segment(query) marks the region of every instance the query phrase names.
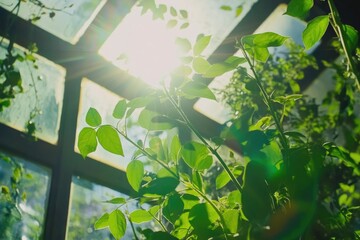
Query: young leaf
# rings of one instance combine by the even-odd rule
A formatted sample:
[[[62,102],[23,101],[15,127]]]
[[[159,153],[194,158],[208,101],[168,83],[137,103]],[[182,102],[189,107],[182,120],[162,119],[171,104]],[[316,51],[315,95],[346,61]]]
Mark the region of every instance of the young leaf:
[[[126,171],[126,175],[129,182],[129,183],[134,190],[138,192],[140,188],[141,184],[144,174],[144,167],[142,162],[138,160],[132,160],[128,165]]]
[[[187,22],[183,23],[180,27],[180,29],[184,29],[188,27],[189,27],[190,24]]]
[[[130,213],[130,218],[132,222],[137,223],[141,223],[151,221],[153,218],[151,214],[147,211],[142,209],[138,209]]]
[[[89,153],[90,153],[95,151],[97,147],[96,134],[96,133],[95,129],[87,127],[85,127],[80,131],[78,141],[78,147],[81,154],[84,159]]]
[[[241,5],[239,5],[236,10],[236,17],[240,16],[243,11],[243,6]]]
[[[116,130],[110,125],[102,125],[97,131],[96,135],[99,142],[102,147],[106,150],[112,153],[119,155],[124,156],[122,146],[119,135],[118,134]]]
[[[113,117],[119,119],[123,118],[125,114],[127,107],[126,109],[127,104],[125,99],[123,99],[119,101],[115,107],[113,113]]]
[[[98,127],[101,124],[102,120],[100,115],[96,109],[94,108],[90,108],[87,113],[86,116],[86,123],[90,126],[94,127]]]
[[[109,219],[109,215],[110,214],[106,213],[104,214],[96,221],[94,225],[94,229],[97,230],[105,228],[109,226],[108,219]]]
[[[209,45],[211,37],[210,35],[206,35],[208,36],[203,36],[198,39],[195,44],[193,50],[193,54],[196,56],[200,55],[207,46]]]
[[[288,5],[287,10],[285,13],[286,14],[303,20],[308,14],[308,13],[313,6],[314,4],[313,0],[291,0]]]
[[[227,5],[223,5],[219,8],[226,11],[231,11],[232,9],[232,7]]]
[[[225,61],[225,63],[234,68],[235,69],[239,65],[246,62],[246,59],[242,57],[232,56],[228,57]]]
[[[189,52],[191,48],[191,44],[189,40],[184,38],[178,38],[180,37],[176,38],[175,43],[176,44],[177,44],[182,52],[185,53]]]
[[[223,217],[225,221],[225,225],[227,229],[228,229],[230,233],[237,233],[239,218],[239,211],[234,209],[228,209],[223,213]]]
[[[111,233],[115,239],[119,239],[124,236],[126,229],[126,219],[123,213],[119,210],[115,210],[111,213],[110,214],[108,220],[109,228]]]
[[[207,71],[211,66],[211,64],[205,59],[201,57],[195,57],[192,64],[193,68],[197,73],[201,74],[205,74]]]
[[[226,171],[222,171],[221,173],[217,175],[216,180],[216,189],[220,189],[226,185],[230,180],[230,178]]]
[[[212,66],[207,70],[205,74],[203,74],[203,77],[208,78],[213,78],[221,75],[229,71],[234,70],[234,67],[230,65],[226,64],[217,63],[217,64],[210,65]]]
[[[126,203],[126,202],[125,198],[118,197],[116,198],[115,198],[105,201],[106,203],[117,204],[121,204]]]
[[[343,25],[345,35],[344,38],[346,45],[346,47],[348,47],[351,53],[352,52],[356,49],[356,48],[358,44],[359,39],[359,35],[357,30],[353,27],[349,25]]]
[[[191,98],[199,97],[206,98],[214,100],[216,100],[216,98],[213,92],[204,84],[199,82],[191,81],[187,83],[181,88],[181,89],[185,96]]]
[[[316,43],[320,40],[325,33],[329,24],[329,16],[327,15],[322,15],[324,16],[319,16],[311,20],[307,25],[307,26],[303,32],[302,37],[305,48],[305,49],[309,49]]]

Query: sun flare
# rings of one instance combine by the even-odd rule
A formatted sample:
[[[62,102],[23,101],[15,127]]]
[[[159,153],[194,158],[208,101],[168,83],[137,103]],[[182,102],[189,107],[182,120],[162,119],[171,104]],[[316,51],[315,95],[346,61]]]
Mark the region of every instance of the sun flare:
[[[155,86],[173,70],[180,64],[180,51],[175,43],[176,37],[176,31],[166,27],[166,22],[161,20],[153,20],[152,16],[149,12],[141,16],[140,9],[133,9],[132,13],[127,16],[123,20],[103,45],[99,51],[100,55],[122,69],[127,71],[132,75],[139,78],[143,81]]]

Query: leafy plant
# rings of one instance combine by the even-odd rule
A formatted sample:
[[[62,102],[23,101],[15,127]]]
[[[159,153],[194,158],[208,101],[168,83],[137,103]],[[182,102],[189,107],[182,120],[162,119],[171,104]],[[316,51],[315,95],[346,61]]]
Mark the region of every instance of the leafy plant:
[[[146,227],[137,229],[132,228],[135,239],[350,239],[359,239],[359,161],[359,123],[355,106],[358,94],[357,83],[358,60],[355,55],[359,35],[356,30],[341,23],[333,2],[329,0],[330,16],[319,16],[309,22],[303,33],[304,49],[289,42],[288,37],[269,32],[245,36],[237,44],[244,57],[231,57],[220,63],[210,64],[201,54],[209,43],[211,36],[200,36],[192,48],[192,56],[181,68],[173,74],[171,83],[164,84],[163,90],[156,90],[151,95],[130,100],[122,100],[115,106],[113,116],[120,121],[115,127],[105,124],[96,109],[90,108],[85,119],[89,126],[82,129],[79,135],[78,147],[83,157],[96,150],[99,144],[108,151],[120,155],[124,154],[121,144],[122,138],[133,144],[137,149],[126,171],[128,180],[134,191],[133,196],[118,202],[119,207],[109,213],[105,213],[95,224],[96,229],[108,227],[115,239],[120,239],[125,233],[126,223],[155,221],[160,230]],[[229,71],[234,72],[224,97],[234,111],[234,117],[224,128],[221,136],[214,136],[213,141],[206,139],[193,125],[182,108],[183,98],[191,99],[201,97],[214,100],[215,96],[205,83],[197,77],[191,78],[193,72],[205,78],[213,78]],[[336,45],[345,60],[342,64],[325,63],[337,69],[335,87],[320,105],[301,93],[298,81],[304,78],[304,69],[317,66],[313,57],[306,55],[305,50],[310,48],[321,39],[329,24],[335,28],[340,44]],[[126,120],[137,109],[142,109],[137,124],[149,131],[164,131],[179,126],[185,126],[196,136],[196,140],[183,142],[176,136],[166,141],[154,137],[142,139],[130,139],[127,133]],[[241,149],[243,161],[229,161],[227,155],[219,154],[219,146],[228,141],[235,141]],[[313,6],[313,2],[292,0],[289,4],[287,14],[296,17],[303,18]],[[121,208],[133,199],[139,200],[140,208],[130,213]],[[288,44],[289,51],[283,54],[270,54],[269,47],[277,47]],[[149,161],[158,166],[157,171],[144,170],[143,161]],[[176,118],[164,111],[160,111],[159,106],[170,106],[176,110]],[[338,138],[333,133],[343,127],[345,139]],[[214,193],[213,178],[221,195]],[[145,204],[150,204],[152,208],[141,208]],[[348,135],[349,129],[355,129],[352,134]]]

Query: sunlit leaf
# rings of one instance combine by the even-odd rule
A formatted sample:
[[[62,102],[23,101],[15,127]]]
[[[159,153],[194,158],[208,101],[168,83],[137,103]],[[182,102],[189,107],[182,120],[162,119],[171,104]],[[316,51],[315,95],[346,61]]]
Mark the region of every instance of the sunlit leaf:
[[[153,218],[151,214],[147,211],[142,209],[138,209],[130,213],[130,218],[132,222],[137,223],[141,223],[151,221]]]
[[[186,19],[187,17],[188,19],[188,12],[187,11],[182,9],[182,10],[179,11],[181,16]]]
[[[211,36],[209,35],[205,35],[207,36],[203,36],[198,39],[197,40],[194,46],[193,50],[193,54],[196,56],[200,55],[209,44],[211,39]]]
[[[104,125],[98,128],[96,135],[98,140],[101,146],[106,150],[112,153],[119,155],[124,156],[122,145],[117,131],[110,125]]]
[[[190,24],[187,22],[183,23],[180,27],[180,29],[184,29],[188,27],[189,27]]]
[[[319,16],[311,20],[307,25],[307,26],[303,32],[302,37],[305,48],[305,49],[309,49],[310,48],[322,38],[326,31],[329,24],[329,16],[327,15],[322,15],[324,16]]]
[[[236,14],[235,15],[236,17],[240,16],[243,11],[243,6],[241,5],[239,5],[236,10]]]
[[[205,74],[203,74],[203,77],[209,78],[213,78],[221,75],[227,72],[235,69],[236,68],[228,64],[224,64],[218,63],[216,64],[211,65],[211,67],[207,70]]]
[[[126,219],[123,213],[119,210],[114,210],[114,211],[110,213],[108,220],[109,228],[111,233],[115,239],[119,239],[123,237],[126,231]]]
[[[227,5],[223,5],[219,8],[226,11],[231,11],[232,9],[232,7]]]
[[[176,38],[175,43],[179,46],[181,51],[185,53],[189,52],[191,48],[191,44],[189,40],[184,38],[178,38],[180,37]]]
[[[149,147],[156,153],[157,159],[161,160],[165,160],[165,152],[163,146],[162,141],[159,137],[155,136],[156,137],[152,137],[149,142]]]
[[[86,116],[86,123],[91,126],[94,127],[96,127],[100,125],[102,121],[101,117],[97,110],[94,108],[90,108],[87,113]]]
[[[254,34],[245,36],[242,38],[242,42],[247,44],[251,46],[254,46],[262,48],[273,47],[281,46],[288,38],[289,37],[282,36],[276,33],[270,32],[263,32],[265,33]]]
[[[96,221],[94,225],[94,229],[97,230],[105,228],[109,226],[108,219],[109,219],[109,215],[110,214],[106,213],[104,214]]]
[[[132,160],[128,165],[126,171],[126,175],[130,185],[135,191],[139,191],[142,181],[144,174],[144,167],[142,162],[138,160]]]
[[[138,120],[139,125],[144,128],[148,130],[163,130],[170,129],[174,127],[174,125],[168,122],[160,121],[158,120],[163,120],[166,118],[159,118],[159,117],[163,116],[155,112],[151,111],[147,109],[143,109],[140,114]]]
[[[84,159],[89,153],[90,153],[95,151],[97,147],[96,133],[95,129],[87,127],[85,127],[80,131],[78,139],[78,148],[80,152]]]
[[[228,229],[230,233],[237,233],[239,218],[239,211],[234,209],[228,209],[223,213],[223,217],[225,221],[225,225],[227,229]]]
[[[344,38],[346,44],[350,51],[351,52],[355,50],[358,44],[359,40],[359,35],[357,30],[353,27],[349,25],[343,25],[345,35]]]
[[[193,81],[189,81],[191,82],[188,82],[181,88],[182,92],[185,96],[186,97],[190,98],[194,98],[198,97],[212,99],[212,100],[216,100],[216,98],[214,94],[208,87],[208,86],[202,83]]]
[[[288,5],[287,10],[285,13],[286,14],[300,19],[304,19],[308,14],[308,13],[313,6],[314,4],[313,0],[291,0]]]
[[[106,203],[117,204],[121,204],[126,203],[126,202],[125,198],[120,197],[116,197],[118,198],[115,198],[105,201]]]
[[[125,114],[127,108],[127,104],[125,99],[121,100],[120,100],[115,107],[113,113],[113,117],[119,119],[123,118]]]
[[[211,66],[211,64],[205,59],[201,57],[195,57],[192,64],[193,68],[197,73],[201,74],[205,74],[207,71]]]
[[[209,151],[206,146],[200,143],[196,142],[192,142],[186,143],[181,149],[181,155],[187,165],[196,170],[204,170],[209,168],[212,164],[213,159],[211,155],[209,155]]]

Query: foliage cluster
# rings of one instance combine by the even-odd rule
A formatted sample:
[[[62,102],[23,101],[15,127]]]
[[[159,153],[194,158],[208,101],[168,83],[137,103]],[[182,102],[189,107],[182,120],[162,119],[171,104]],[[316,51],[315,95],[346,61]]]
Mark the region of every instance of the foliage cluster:
[[[114,108],[113,117],[120,121],[116,126],[105,125],[96,109],[90,108],[85,119],[89,126],[80,131],[78,146],[83,157],[96,150],[98,144],[111,153],[124,155],[120,139],[127,140],[138,148],[126,170],[128,180],[135,193],[129,199],[117,198],[108,201],[118,206],[115,210],[101,216],[95,224],[96,229],[108,228],[115,238],[119,239],[124,235],[127,220],[132,227],[135,239],[351,239],[359,239],[359,150],[359,113],[356,109],[359,87],[358,31],[350,26],[342,24],[333,1],[328,0],[330,14],[316,17],[309,21],[303,33],[304,48],[290,44],[288,37],[269,32],[245,36],[236,45],[242,51],[243,57],[232,56],[221,63],[210,64],[201,54],[210,41],[211,36],[200,36],[192,47],[186,39],[179,39],[187,55],[187,60],[172,76],[171,83],[164,83],[163,89],[149,95],[130,100],[121,100]],[[213,141],[206,140],[189,120],[181,106],[183,98],[204,98],[215,99],[215,95],[201,79],[218,77],[227,71],[234,71],[231,81],[223,96],[234,112],[234,118],[227,123],[221,136],[214,136]],[[335,68],[334,87],[320,104],[301,93],[298,81],[304,78],[304,70],[309,67],[317,68],[316,60],[305,52],[321,39],[330,23],[338,37],[335,43],[342,57],[341,63],[323,63],[327,67]],[[157,137],[147,140],[131,139],[127,136],[126,119],[138,108],[142,109],[137,123],[149,131],[163,131],[178,126],[187,126],[198,140],[183,142],[176,136],[164,141]],[[291,0],[286,14],[301,19],[305,18],[314,4],[312,0]],[[228,141],[235,141],[240,148],[244,161],[230,161],[231,155],[220,155],[218,149]],[[155,221],[160,229],[134,228],[132,224],[141,222]],[[139,209],[129,213],[121,209],[132,199],[139,200]],[[143,158],[161,167],[157,172],[144,171]],[[158,110],[163,105],[171,105],[177,112],[176,118]],[[271,48],[289,44],[285,53],[269,53]],[[214,191],[211,178],[216,178],[215,182],[218,193]],[[150,204],[152,208],[144,208],[144,203]]]

